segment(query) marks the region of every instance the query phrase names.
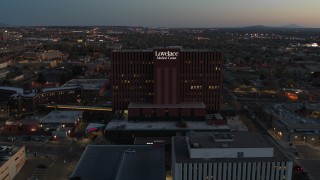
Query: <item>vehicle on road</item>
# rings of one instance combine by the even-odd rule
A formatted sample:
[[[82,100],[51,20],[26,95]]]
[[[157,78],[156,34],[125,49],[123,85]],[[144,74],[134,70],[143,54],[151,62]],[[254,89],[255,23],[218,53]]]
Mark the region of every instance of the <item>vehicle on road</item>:
[[[17,137],[13,136],[9,136],[7,139],[12,142],[16,141],[17,139]]]
[[[301,166],[297,165],[294,167],[294,171],[297,173],[303,173],[304,171],[304,170]]]

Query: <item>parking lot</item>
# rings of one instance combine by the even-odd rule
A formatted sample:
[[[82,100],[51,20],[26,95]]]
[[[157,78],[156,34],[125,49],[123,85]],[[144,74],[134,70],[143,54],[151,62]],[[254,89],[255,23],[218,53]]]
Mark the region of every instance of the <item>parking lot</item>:
[[[68,179],[75,167],[82,154],[84,149],[82,148],[80,144],[70,141],[48,142],[36,142],[28,141],[27,145],[26,143],[27,159],[26,163],[21,171],[15,179],[31,178],[30,177],[34,178],[50,180]],[[38,168],[42,165],[46,166],[43,168]],[[24,141],[16,143],[25,143]]]
[[[52,140],[51,138],[43,136],[1,136],[0,140],[9,146],[25,146],[27,157],[25,164],[17,176],[14,178],[15,180],[26,179],[53,180],[68,179],[74,169],[84,150],[84,145],[81,140],[76,142],[69,138]]]

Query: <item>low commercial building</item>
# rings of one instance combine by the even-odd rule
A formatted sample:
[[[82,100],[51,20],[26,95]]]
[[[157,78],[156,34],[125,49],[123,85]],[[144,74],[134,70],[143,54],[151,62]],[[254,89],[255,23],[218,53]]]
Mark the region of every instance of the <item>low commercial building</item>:
[[[2,132],[3,134],[14,135],[36,135],[39,129],[38,130],[39,124],[39,119],[36,117],[30,117],[30,116],[20,120],[16,121],[12,120],[7,120],[3,126],[2,127]]]
[[[93,179],[97,180],[101,179],[116,180],[135,180],[135,179],[139,180],[143,179],[146,180],[166,180],[164,150],[163,146],[141,145],[89,145],[84,152],[79,161],[75,169],[70,178],[71,179],[91,180]]]
[[[51,50],[47,51],[41,52],[25,52],[23,55],[24,58],[26,59],[35,60],[39,60],[39,61],[43,60],[47,60],[60,59],[60,61],[63,57],[63,53],[59,51]]]
[[[0,89],[0,100],[3,104],[1,107],[0,111],[6,111],[10,114],[13,115],[32,114],[39,110],[42,105],[51,104],[49,105],[60,104],[78,104],[81,100],[82,92],[82,88],[78,86],[79,87],[65,87],[45,88],[41,90],[36,90],[19,88],[11,87],[5,87],[1,86]]]
[[[55,110],[51,112],[46,116],[40,119],[39,125],[42,131],[51,131],[53,136],[60,137],[66,137],[75,130],[82,118],[83,111],[65,111]]]
[[[248,179],[252,180],[259,179],[291,179],[292,173],[293,162],[285,153],[281,151],[279,147],[269,139],[256,132],[233,132],[231,133],[190,133],[186,136],[179,136],[173,137],[172,144],[172,166],[173,180],[185,180],[189,179],[196,180],[205,179],[209,180],[218,179]]]
[[[316,104],[311,104],[289,103],[284,103],[282,104],[266,104],[258,111],[261,118],[274,133],[278,138],[286,141],[292,143],[307,143],[316,146],[320,146],[320,119],[317,118],[319,109],[316,108],[320,106]]]
[[[63,87],[81,87],[82,89],[82,96],[81,103],[84,104],[88,105],[97,104],[105,104],[109,102],[111,105],[111,95],[110,93],[111,89],[111,85],[109,80],[105,79],[72,79],[63,85]],[[106,95],[106,92],[109,92],[109,95]]]
[[[3,180],[12,180],[18,174],[25,163],[26,161],[26,157],[25,146],[19,147],[14,146],[14,147],[6,145],[1,145],[0,148],[0,179]]]
[[[113,120],[115,121],[110,121],[105,129],[105,133],[106,139],[113,142],[122,143],[132,143],[135,137],[170,137],[174,136],[178,134],[184,135],[188,132],[192,131],[203,132],[229,132],[231,129],[226,125],[221,125],[207,124],[207,122],[199,121],[182,121],[178,122],[170,121],[152,121],[134,122],[130,122],[122,120]]]
[[[0,114],[20,115],[25,114],[33,114],[37,111],[42,107],[62,104],[67,105],[87,105],[98,104],[102,106],[111,106],[111,96],[105,93],[110,91],[110,82],[105,79],[75,79],[70,81],[64,85],[60,87],[42,88],[32,88],[34,84],[33,82],[32,86],[27,86],[23,88],[9,87],[0,86]]]

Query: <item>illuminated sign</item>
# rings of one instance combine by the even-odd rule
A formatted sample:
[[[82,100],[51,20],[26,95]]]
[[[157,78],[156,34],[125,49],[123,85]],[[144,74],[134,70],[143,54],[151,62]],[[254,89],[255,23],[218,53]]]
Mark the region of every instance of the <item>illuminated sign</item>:
[[[154,54],[157,60],[177,60],[179,56],[179,53],[181,53],[177,50],[156,50],[155,49]]]

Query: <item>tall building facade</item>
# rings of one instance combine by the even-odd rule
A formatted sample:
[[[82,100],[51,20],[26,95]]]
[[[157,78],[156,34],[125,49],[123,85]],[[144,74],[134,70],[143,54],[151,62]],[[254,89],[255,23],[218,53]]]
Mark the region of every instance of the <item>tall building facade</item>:
[[[126,50],[114,51],[111,56],[112,60],[112,80],[113,111],[120,111],[129,110],[129,115],[138,116],[138,115],[147,116],[183,116],[210,113],[219,111],[220,105],[220,96],[221,78],[220,74],[222,61],[222,54],[220,51],[206,50],[183,50],[175,48],[162,48],[164,49],[142,50]]]

